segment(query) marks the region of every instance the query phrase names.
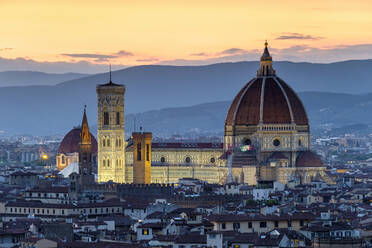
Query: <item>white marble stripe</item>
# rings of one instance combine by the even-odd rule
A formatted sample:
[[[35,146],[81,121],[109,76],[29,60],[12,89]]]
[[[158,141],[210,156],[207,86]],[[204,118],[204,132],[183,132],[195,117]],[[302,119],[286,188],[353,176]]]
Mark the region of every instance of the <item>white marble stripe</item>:
[[[259,123],[262,124],[263,122],[263,116],[264,94],[266,79],[266,77],[263,77],[263,79],[261,89],[260,104],[260,118]]]
[[[235,109],[233,118],[232,125],[233,127],[235,124],[236,116],[238,108],[240,107],[240,102],[241,104],[242,99],[245,95],[247,91],[251,86],[257,78],[256,77],[254,78],[248,82],[248,85],[240,97]]]
[[[287,95],[279,81],[278,81],[276,77],[273,77],[274,80],[280,88],[287,102],[288,107],[290,114],[292,124],[293,122],[294,124],[294,120],[292,108]]]

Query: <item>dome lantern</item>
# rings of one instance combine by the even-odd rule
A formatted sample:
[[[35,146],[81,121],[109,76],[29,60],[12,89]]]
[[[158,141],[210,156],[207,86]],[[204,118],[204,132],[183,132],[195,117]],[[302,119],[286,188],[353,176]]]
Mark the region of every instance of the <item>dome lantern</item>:
[[[257,72],[257,76],[275,76],[275,71],[272,66],[272,58],[268,50],[268,43],[266,40],[265,45],[264,51],[263,53],[260,60],[260,68]]]

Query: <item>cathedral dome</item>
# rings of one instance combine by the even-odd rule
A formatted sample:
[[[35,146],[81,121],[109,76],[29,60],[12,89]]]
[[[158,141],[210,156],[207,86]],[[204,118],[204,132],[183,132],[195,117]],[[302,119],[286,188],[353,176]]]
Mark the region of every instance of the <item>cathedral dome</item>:
[[[258,125],[259,123],[266,124],[287,124],[308,125],[308,118],[304,107],[301,101],[295,92],[281,79],[275,76],[271,77],[255,78],[246,84],[237,95],[234,99],[231,105],[226,118],[226,125]]]
[[[324,167],[324,165],[322,161],[317,155],[310,151],[302,151],[298,156],[296,162],[296,167]]]
[[[301,101],[292,88],[281,79],[275,75],[275,72],[272,67],[272,60],[267,48],[267,42],[265,48],[262,58],[261,56],[261,66],[257,74],[257,77],[254,78],[245,85],[235,97],[228,111],[225,123],[227,125],[242,125],[275,124],[287,124],[308,125],[308,118],[304,107]]]
[[[58,149],[58,153],[63,153],[65,154],[79,152],[80,134],[81,128],[79,127],[75,127],[77,128],[74,128],[66,134],[61,143]],[[97,153],[97,142],[94,136],[93,136],[91,132],[92,149],[92,153]]]

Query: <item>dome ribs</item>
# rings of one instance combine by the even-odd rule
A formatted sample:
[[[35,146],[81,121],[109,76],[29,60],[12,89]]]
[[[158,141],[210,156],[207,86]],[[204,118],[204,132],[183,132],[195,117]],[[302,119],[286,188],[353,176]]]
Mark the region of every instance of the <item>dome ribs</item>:
[[[228,125],[232,125],[237,106],[243,93],[244,92],[245,92],[247,87],[248,87],[251,82],[249,82],[241,89],[234,99],[228,111],[226,118],[225,124]]]
[[[266,80],[264,94],[263,118],[263,123],[278,124],[291,123],[291,117],[289,107],[286,98],[283,93],[281,89],[272,77],[267,77]]]
[[[259,123],[260,117],[261,87],[263,79],[259,78],[252,82],[249,88],[241,98],[240,104],[237,106],[235,118],[235,125],[256,125]]]
[[[291,107],[293,112],[294,122],[298,125],[308,125],[309,123],[305,108],[302,102],[295,92],[282,80],[282,79],[278,78],[277,79],[282,86],[286,93],[290,102]]]

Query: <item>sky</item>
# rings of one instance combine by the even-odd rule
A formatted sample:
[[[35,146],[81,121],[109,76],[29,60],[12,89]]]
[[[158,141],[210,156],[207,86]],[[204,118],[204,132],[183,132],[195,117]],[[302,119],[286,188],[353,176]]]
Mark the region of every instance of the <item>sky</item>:
[[[282,60],[326,63],[354,59],[372,59],[372,0],[313,0],[309,1],[293,0],[267,0],[263,1],[239,0],[188,0],[184,1],[174,0],[62,0],[0,0],[0,71],[11,70],[36,70],[50,72],[77,72],[90,73],[106,71],[109,63],[116,69],[145,64],[196,65],[247,60],[258,60],[266,39],[269,43],[270,50],[275,60]]]

